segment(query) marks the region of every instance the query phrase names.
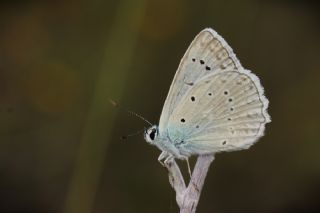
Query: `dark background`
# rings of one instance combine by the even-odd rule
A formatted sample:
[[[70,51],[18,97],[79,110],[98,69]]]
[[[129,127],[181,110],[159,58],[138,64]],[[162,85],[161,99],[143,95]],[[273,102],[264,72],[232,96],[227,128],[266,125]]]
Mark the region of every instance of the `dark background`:
[[[42,213],[169,212],[178,212],[173,191],[169,186],[167,173],[156,160],[160,152],[146,143],[141,135],[122,141],[120,136],[134,132],[146,126],[142,121],[112,107],[108,102],[109,96],[157,124],[161,110],[178,63],[195,35],[206,27],[211,27],[220,33],[232,47],[243,65],[259,76],[270,101],[269,111],[273,122],[267,125],[265,136],[249,150],[217,155],[208,175],[197,212],[256,212],[267,213],[290,212],[320,212],[320,137],[319,112],[320,106],[319,7],[315,1],[212,0],[190,1],[155,0],[89,1],[61,0],[57,1],[0,1],[0,212],[25,213]],[[187,165],[180,163],[181,167],[185,169]]]

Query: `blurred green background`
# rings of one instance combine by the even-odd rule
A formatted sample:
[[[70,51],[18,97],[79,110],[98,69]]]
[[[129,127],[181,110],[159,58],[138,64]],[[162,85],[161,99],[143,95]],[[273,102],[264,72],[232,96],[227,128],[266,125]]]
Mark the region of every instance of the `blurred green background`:
[[[173,191],[169,186],[167,173],[156,160],[160,151],[144,142],[142,135],[123,141],[119,137],[147,126],[138,119],[111,107],[107,98],[112,98],[157,124],[166,95],[180,60],[195,35],[206,27],[211,27],[224,37],[233,48],[243,65],[260,77],[270,103],[269,111],[273,121],[267,125],[265,136],[249,150],[237,152],[218,154],[210,169],[197,212],[260,212],[264,213],[297,212],[320,212],[320,136],[319,113],[320,105],[319,8],[317,1],[215,0],[184,1],[180,0],[137,0],[105,1],[101,0],[83,1],[68,0],[44,1],[0,1],[0,213],[42,213],[169,212],[178,212]]]

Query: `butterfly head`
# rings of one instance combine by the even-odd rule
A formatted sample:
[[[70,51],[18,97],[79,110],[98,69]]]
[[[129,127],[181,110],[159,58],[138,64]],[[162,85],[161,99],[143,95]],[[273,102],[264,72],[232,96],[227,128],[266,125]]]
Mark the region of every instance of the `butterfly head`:
[[[154,144],[154,142],[156,139],[158,135],[159,131],[158,130],[158,126],[156,125],[151,126],[150,128],[146,129],[144,133],[144,137],[147,142],[151,144]]]

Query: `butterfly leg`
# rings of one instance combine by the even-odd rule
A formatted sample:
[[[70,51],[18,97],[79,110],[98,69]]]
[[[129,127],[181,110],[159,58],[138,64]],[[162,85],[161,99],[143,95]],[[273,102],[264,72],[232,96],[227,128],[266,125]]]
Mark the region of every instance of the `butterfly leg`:
[[[164,151],[159,155],[158,159],[159,163],[163,166],[165,166],[164,162],[162,162],[162,160],[167,158],[168,157],[168,153]]]
[[[164,164],[168,164],[168,162],[172,161],[174,158],[175,157],[171,154],[167,153],[166,159],[164,160]]]
[[[185,158],[187,163],[188,170],[190,178],[190,180],[192,175],[190,166],[188,158]]]
[[[185,159],[187,163],[189,175],[190,177],[190,181],[192,185],[193,183],[193,185],[195,189],[195,190],[199,192],[200,191],[197,186],[193,181],[192,178],[192,174],[191,169],[188,158],[186,157]]]

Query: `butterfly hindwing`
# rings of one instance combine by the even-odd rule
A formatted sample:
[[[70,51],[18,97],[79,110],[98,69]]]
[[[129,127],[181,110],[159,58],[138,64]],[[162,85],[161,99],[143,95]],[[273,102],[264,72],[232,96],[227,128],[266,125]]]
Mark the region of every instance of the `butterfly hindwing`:
[[[168,124],[169,118],[181,100],[181,99],[194,83],[198,80],[213,73],[228,70],[236,70],[243,69],[239,61],[236,57],[231,48],[221,36],[211,29],[205,29],[199,33],[189,47],[181,61],[172,83],[160,118],[159,127],[160,130],[165,130]]]
[[[268,101],[263,94],[263,89],[257,77],[249,71],[245,70],[237,70],[233,71],[228,71],[218,72],[202,78],[195,82],[174,109],[172,115],[170,116],[167,129],[169,137],[184,155],[201,154],[223,151],[230,151],[248,148],[252,144],[263,135],[265,124],[270,121],[269,115],[266,111],[268,105]]]

